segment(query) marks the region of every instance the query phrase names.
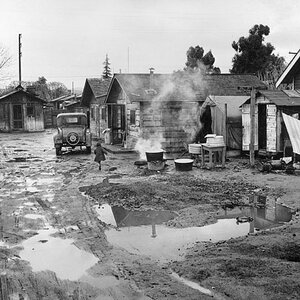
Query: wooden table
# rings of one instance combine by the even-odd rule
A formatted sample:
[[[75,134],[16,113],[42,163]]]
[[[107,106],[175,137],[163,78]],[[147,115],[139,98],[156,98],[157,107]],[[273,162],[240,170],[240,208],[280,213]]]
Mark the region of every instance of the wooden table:
[[[216,158],[216,154],[221,152],[222,162],[221,160],[222,166],[223,167],[225,167],[226,148],[226,147],[224,144],[223,146],[217,145],[201,144],[201,151],[202,167],[206,166],[205,165],[204,158],[205,151],[208,151],[209,153],[209,163],[208,168],[213,168],[217,161]],[[214,162],[213,159],[213,153],[215,154],[214,157]]]

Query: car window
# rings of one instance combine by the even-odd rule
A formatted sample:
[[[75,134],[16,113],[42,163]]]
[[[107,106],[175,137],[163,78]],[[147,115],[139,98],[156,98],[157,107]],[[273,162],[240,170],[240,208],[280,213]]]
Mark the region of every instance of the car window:
[[[59,116],[57,120],[57,125],[60,126],[69,126],[86,125],[87,123],[87,121],[85,116]]]

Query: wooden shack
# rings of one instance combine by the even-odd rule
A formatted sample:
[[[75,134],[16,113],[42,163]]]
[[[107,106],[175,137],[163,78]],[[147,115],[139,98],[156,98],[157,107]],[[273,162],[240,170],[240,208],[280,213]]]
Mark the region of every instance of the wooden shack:
[[[154,144],[160,144],[161,148],[168,152],[177,152],[184,149],[184,143],[191,141],[201,127],[200,120],[200,108],[203,101],[201,97],[198,97],[192,85],[189,83],[185,86],[175,84],[172,75],[164,74],[154,74],[152,70],[149,74],[115,74],[112,80],[106,100],[108,112],[108,126],[112,133],[112,143],[117,144],[123,142],[125,147],[129,149],[133,149],[139,141],[150,141]]]
[[[226,145],[228,151],[229,149],[242,151],[242,112],[240,106],[248,100],[251,96],[237,95],[227,96],[209,95],[206,99],[202,106],[202,118],[205,113],[208,114],[211,120],[211,133],[223,136]]]
[[[149,74],[115,74],[111,82],[106,99],[106,103],[108,112],[108,127],[112,132],[112,141],[114,144],[123,143],[126,148],[133,149],[141,139],[144,143],[149,140],[158,141],[166,152],[179,152],[186,148],[186,144],[196,141],[203,124],[200,122],[201,107],[206,98],[209,94],[224,95],[245,95],[238,87],[247,85],[264,86],[262,82],[252,75],[235,75],[229,74],[207,75],[182,73],[166,74],[155,74],[151,69]]]
[[[93,136],[100,138],[103,137],[103,132],[107,127],[107,114],[106,107],[104,104],[108,89],[111,80],[110,78],[106,79],[100,78],[88,78],[85,83],[81,99],[81,103],[80,106],[85,108],[88,113],[90,117],[90,126]]]
[[[294,56],[286,68],[276,82],[276,86],[277,90],[257,90],[255,105],[255,143],[254,147],[259,153],[267,155],[282,154],[289,157],[292,153],[290,139],[283,120],[282,113],[292,116],[299,120],[300,118],[300,49]],[[242,110],[243,136],[243,150],[248,151],[249,149],[250,137],[250,104],[248,100],[241,106]]]
[[[26,91],[19,85],[16,89],[0,97],[0,131],[5,132],[20,131],[29,132],[44,131],[44,119],[43,108],[46,103],[46,101],[33,94]]]
[[[262,154],[271,154],[284,153],[286,148],[291,144],[283,121],[282,112],[300,119],[300,93],[295,90],[258,90],[256,94],[255,111],[255,142],[254,149],[258,151]],[[250,100],[248,100],[241,106],[242,110],[243,138],[243,151],[249,151],[250,135]]]

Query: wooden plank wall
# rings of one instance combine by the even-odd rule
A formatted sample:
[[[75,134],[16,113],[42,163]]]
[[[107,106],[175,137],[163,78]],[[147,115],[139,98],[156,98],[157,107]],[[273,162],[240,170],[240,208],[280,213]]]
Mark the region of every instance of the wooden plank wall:
[[[275,152],[277,151],[276,147],[277,135],[277,122],[276,118],[277,114],[277,110],[276,105],[272,104],[268,104],[267,106],[266,104],[267,124],[267,149],[265,149],[269,152]]]
[[[141,112],[141,137],[146,140],[154,138],[160,141],[163,149],[168,152],[179,152],[186,149],[186,144],[190,143],[200,129],[200,105],[196,102],[183,102],[165,102],[160,104],[159,107],[153,107],[153,105],[142,103]]]

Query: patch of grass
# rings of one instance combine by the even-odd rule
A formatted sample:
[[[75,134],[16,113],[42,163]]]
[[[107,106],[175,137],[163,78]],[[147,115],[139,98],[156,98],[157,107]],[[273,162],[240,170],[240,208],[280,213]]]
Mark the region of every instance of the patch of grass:
[[[300,262],[300,245],[293,242],[291,242],[280,246],[276,245],[271,248],[269,252],[275,257],[281,259],[294,262]]]
[[[300,285],[299,281],[295,280],[280,278],[281,279],[277,281],[273,281],[273,284],[264,286],[265,290],[266,290],[272,293],[278,297],[272,299],[300,299]],[[286,297],[289,296],[288,298]]]
[[[224,261],[218,269],[218,271],[222,272],[226,275],[225,276],[237,278],[241,279],[245,279],[259,276],[260,273],[264,273],[266,268],[266,262],[258,259],[255,260],[251,259],[236,259],[234,260]]]
[[[209,272],[207,269],[201,269],[196,272],[195,273],[192,277],[192,279],[197,280],[199,282],[200,282],[206,279],[211,276],[210,270]]]

